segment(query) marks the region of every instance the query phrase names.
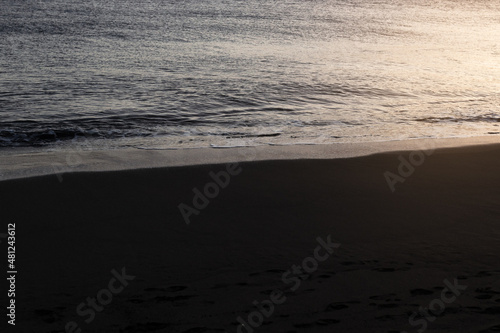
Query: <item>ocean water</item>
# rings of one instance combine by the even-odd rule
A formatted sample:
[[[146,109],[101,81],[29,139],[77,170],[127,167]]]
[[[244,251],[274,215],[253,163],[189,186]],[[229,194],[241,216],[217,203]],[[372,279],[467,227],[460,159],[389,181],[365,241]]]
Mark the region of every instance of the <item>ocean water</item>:
[[[436,0],[195,0],[2,0],[0,15],[0,147],[31,147],[42,150],[78,146],[90,149],[133,147],[146,149],[335,143],[396,140],[413,138],[494,135],[500,133],[500,0]]]

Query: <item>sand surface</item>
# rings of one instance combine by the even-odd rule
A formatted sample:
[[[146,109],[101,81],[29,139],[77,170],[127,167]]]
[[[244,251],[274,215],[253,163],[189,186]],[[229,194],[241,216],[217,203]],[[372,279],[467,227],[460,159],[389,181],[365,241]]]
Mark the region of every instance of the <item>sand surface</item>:
[[[419,332],[497,332],[500,328],[500,171],[500,145],[492,144],[425,151],[396,151],[351,158],[246,161],[237,165],[211,164],[104,172],[83,172],[1,181],[0,188],[3,233],[8,223],[16,223],[17,301],[17,325],[1,332],[63,332],[70,321],[86,332]],[[211,197],[193,204],[193,197],[214,180],[212,174],[230,172],[228,184],[207,186]],[[93,318],[76,313],[78,306],[97,296],[106,301]],[[119,292],[109,294],[111,280],[124,269],[130,277]],[[269,304],[270,299],[278,300],[265,315],[255,314],[260,304]],[[179,208],[179,204],[197,211],[185,219]],[[398,180],[392,190],[386,179],[387,172]],[[425,317],[417,312],[430,306],[436,310]],[[414,166],[401,167],[402,160],[417,162]],[[332,245],[324,247],[318,239],[327,242],[329,236]],[[449,288],[450,284],[460,287],[454,293]],[[1,238],[3,254],[6,240]]]

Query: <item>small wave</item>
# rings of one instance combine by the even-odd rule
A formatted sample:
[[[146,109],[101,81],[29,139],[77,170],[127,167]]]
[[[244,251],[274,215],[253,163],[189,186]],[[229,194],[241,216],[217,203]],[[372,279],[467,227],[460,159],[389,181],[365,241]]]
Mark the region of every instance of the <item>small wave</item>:
[[[427,117],[415,119],[415,121],[422,122],[430,123],[451,122],[461,123],[464,122],[500,122],[500,116],[490,115],[484,115],[482,116],[459,117],[445,116],[447,117]]]
[[[238,134],[226,135],[227,140],[228,139],[243,138],[249,138],[268,137],[276,137],[281,135],[283,133],[267,133],[265,134]]]
[[[247,147],[249,146],[243,145],[224,145],[210,144],[210,147],[213,148],[219,149],[234,148],[238,148]]]

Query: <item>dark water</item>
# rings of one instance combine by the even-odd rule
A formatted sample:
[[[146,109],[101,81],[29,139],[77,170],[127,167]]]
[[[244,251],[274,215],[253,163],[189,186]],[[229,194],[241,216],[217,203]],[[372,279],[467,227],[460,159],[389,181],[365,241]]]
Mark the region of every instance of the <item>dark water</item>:
[[[200,1],[129,0],[61,1],[57,0],[23,1],[1,0],[0,20],[0,147],[23,146],[59,147],[70,144],[85,145],[92,149],[125,147],[160,148],[371,141],[424,137],[474,136],[500,132],[500,1],[320,0],[316,1],[222,0]]]

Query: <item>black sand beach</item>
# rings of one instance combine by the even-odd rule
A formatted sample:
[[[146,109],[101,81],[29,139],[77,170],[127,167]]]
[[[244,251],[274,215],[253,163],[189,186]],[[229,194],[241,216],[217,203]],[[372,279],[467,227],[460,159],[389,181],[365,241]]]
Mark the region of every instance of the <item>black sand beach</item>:
[[[219,164],[105,172],[87,172],[64,174],[61,183],[55,175],[2,181],[0,185],[3,226],[15,222],[18,274],[16,284],[16,332],[136,332],[496,332],[500,326],[500,270],[498,263],[500,240],[498,227],[500,190],[500,144],[441,149],[417,154],[410,151],[384,153],[347,159],[254,161],[235,165]],[[418,163],[409,174],[402,176],[398,170],[401,159]],[[386,172],[404,179],[391,190],[384,176]],[[209,197],[193,199],[209,183]],[[188,220],[188,225],[179,208],[181,203]]]

